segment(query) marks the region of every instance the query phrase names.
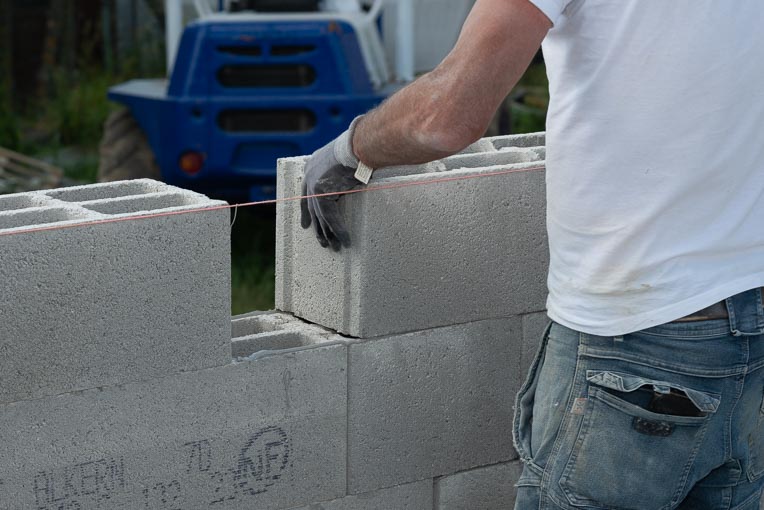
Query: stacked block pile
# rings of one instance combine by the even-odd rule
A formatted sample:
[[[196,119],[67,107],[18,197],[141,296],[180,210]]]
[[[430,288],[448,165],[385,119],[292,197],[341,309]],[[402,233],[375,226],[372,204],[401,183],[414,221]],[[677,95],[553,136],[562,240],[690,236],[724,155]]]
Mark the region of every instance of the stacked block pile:
[[[277,222],[277,310],[230,318],[230,214],[206,197],[148,180],[103,184],[0,197],[0,400],[0,510],[180,509],[422,510],[509,509],[520,468],[511,444],[512,403],[543,323],[546,262],[543,170],[442,182],[443,177],[476,176],[510,168],[530,169],[544,164],[543,134],[484,139],[464,154],[419,167],[382,169],[372,184],[438,181],[431,184],[358,194],[342,199],[354,245],[340,254],[319,248],[311,232],[300,229],[297,202],[279,204]],[[304,157],[280,162],[279,194],[283,197],[299,194]]]

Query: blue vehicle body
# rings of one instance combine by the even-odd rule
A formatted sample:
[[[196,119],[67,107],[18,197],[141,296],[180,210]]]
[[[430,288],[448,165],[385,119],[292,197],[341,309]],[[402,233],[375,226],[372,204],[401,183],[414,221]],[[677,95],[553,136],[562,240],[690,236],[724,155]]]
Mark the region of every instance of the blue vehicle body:
[[[170,80],[136,80],[110,88],[109,98],[127,106],[148,138],[165,182],[234,201],[259,200],[275,197],[276,158],[308,154],[330,141],[347,128],[352,119],[378,105],[390,91],[375,90],[369,77],[353,26],[342,21],[285,19],[276,21],[224,21],[204,20],[189,25],[184,31]],[[192,175],[180,169],[180,157],[189,152],[201,153],[204,161],[202,170]]]

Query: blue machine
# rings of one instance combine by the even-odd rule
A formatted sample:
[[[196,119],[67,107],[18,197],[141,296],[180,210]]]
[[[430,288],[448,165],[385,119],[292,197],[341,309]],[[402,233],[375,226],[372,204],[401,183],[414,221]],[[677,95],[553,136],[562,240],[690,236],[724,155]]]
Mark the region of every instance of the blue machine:
[[[347,128],[352,119],[379,104],[393,89],[370,76],[368,58],[356,26],[340,17],[218,16],[202,18],[186,27],[180,41],[169,80],[135,80],[110,88],[109,98],[126,105],[146,136],[165,182],[233,201],[263,200],[275,197],[276,158],[308,154],[330,141]]]

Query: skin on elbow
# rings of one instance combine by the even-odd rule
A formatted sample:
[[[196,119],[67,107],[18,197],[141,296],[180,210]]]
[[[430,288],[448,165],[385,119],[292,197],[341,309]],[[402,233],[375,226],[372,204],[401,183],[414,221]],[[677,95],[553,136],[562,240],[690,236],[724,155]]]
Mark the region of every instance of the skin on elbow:
[[[463,110],[458,111],[451,108],[445,108],[436,108],[431,115],[423,115],[411,131],[416,142],[440,154],[444,157],[459,152],[482,137],[486,130],[491,118],[484,122],[466,118],[469,113]]]
[[[418,143],[428,147],[435,152],[441,154],[441,157],[446,157],[459,152],[482,137],[482,132],[478,132],[463,129],[463,127],[451,125],[451,126],[444,126],[437,130],[430,130],[426,132],[419,132],[414,135]]]

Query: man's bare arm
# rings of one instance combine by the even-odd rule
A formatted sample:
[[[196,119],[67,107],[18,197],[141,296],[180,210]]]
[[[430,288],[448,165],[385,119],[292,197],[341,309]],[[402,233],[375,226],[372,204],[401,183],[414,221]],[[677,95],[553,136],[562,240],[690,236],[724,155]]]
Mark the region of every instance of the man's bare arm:
[[[497,108],[525,71],[552,24],[546,16],[527,0],[477,0],[452,51],[436,69],[420,78],[391,97],[379,107],[366,115],[357,125],[352,142],[355,155],[362,161],[373,168],[396,165],[424,163],[456,153],[483,136]]]

